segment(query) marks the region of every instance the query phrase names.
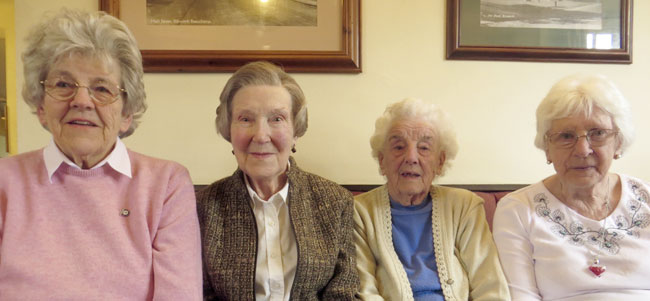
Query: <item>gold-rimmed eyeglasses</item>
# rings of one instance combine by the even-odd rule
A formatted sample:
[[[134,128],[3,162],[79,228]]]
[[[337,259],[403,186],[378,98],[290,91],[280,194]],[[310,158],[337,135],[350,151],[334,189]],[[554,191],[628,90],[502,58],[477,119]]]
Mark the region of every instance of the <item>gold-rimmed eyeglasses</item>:
[[[84,86],[80,85],[74,81],[61,78],[50,79],[41,81],[40,82],[44,87],[46,93],[53,98],[60,101],[68,101],[75,97],[79,88],[85,88],[88,90],[90,98],[99,105],[107,105],[117,101],[121,94],[127,91],[117,85],[101,81],[92,84],[88,86]]]
[[[602,129],[597,128],[589,130],[586,134],[580,135],[573,131],[563,131],[545,135],[546,139],[552,145],[561,148],[570,148],[574,146],[581,137],[585,137],[588,143],[592,146],[597,147],[602,146],[608,144],[611,140],[611,138],[615,137],[618,133],[618,131],[611,129]]]

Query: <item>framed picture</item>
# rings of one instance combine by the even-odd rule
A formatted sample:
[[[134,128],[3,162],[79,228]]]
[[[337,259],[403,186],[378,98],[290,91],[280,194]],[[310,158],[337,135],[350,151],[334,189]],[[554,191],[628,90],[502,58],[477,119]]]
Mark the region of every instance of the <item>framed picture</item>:
[[[447,0],[447,59],[456,60],[495,60],[596,63],[615,63],[632,64],[632,0]]]
[[[124,0],[99,0],[100,9],[124,21],[136,37],[142,53],[145,72],[231,72],[250,61],[267,60],[282,66],[289,72],[361,73],[360,0],[319,1],[315,0]]]

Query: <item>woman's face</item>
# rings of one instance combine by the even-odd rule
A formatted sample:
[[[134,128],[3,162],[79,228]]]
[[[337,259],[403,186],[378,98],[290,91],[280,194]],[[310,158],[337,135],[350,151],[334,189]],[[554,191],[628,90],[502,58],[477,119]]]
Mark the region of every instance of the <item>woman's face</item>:
[[[388,132],[383,149],[378,156],[382,174],[387,177],[389,194],[395,200],[404,205],[417,205],[425,198],[436,175],[440,173],[445,160],[445,154],[439,151],[439,145],[437,145],[437,136],[433,128],[423,120],[398,120],[392,126]]]
[[[548,159],[552,162],[561,183],[573,188],[589,188],[600,182],[607,174],[615,154],[619,151],[620,143],[616,136],[613,134],[606,144],[599,146],[592,146],[586,137],[580,137],[573,147],[565,148],[559,147],[548,141],[546,153]],[[588,131],[596,129],[604,129],[606,130],[615,129],[610,115],[598,108],[595,108],[590,116],[580,113],[564,118],[554,120],[547,135],[551,135],[557,133],[574,133],[578,136],[586,135]]]
[[[283,86],[256,85],[242,88],[234,96],[232,100],[231,133],[231,142],[240,169],[253,181],[278,181],[286,171],[291,150],[296,141],[294,134],[292,116],[292,103],[291,96]]]
[[[113,148],[119,133],[128,130],[132,121],[131,116],[122,116],[123,101],[121,95],[117,101],[107,105],[99,105],[90,98],[89,90],[85,88],[78,88],[76,95],[67,100],[58,100],[45,93],[43,103],[37,110],[38,118],[42,125],[50,131],[57,146],[65,155],[82,168],[91,168],[105,158]],[[61,79],[67,82],[77,83],[81,86],[88,86],[102,82],[115,86],[120,82],[120,70],[114,61],[104,62],[95,58],[78,54],[63,57],[57,61],[51,69],[46,78],[47,82],[57,82]]]

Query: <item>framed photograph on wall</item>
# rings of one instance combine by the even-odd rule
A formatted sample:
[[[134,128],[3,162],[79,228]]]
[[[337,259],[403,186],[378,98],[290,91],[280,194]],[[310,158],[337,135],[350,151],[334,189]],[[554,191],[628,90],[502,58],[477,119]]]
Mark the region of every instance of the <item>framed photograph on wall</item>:
[[[500,60],[523,61],[595,63],[613,63],[628,64],[632,63],[632,0],[447,0],[447,60]]]
[[[248,61],[267,60],[282,66],[289,72],[361,73],[360,0],[320,1],[312,0],[117,0],[99,0],[100,9],[124,21],[136,37],[142,53],[145,72],[233,72]]]

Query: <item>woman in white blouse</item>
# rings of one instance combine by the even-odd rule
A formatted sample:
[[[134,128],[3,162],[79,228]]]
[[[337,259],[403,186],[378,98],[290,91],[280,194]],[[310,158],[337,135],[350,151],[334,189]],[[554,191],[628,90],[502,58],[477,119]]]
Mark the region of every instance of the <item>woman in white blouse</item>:
[[[609,172],[611,163],[622,156],[633,140],[634,133],[629,104],[612,82],[601,76],[575,75],[563,79],[554,85],[537,109],[537,135],[534,144],[545,152],[548,164],[552,164],[556,173],[539,182],[511,193],[499,201],[494,219],[494,236],[513,300],[650,300],[650,261],[642,260],[650,248],[650,211],[648,204],[650,187],[645,181],[625,175]]]

